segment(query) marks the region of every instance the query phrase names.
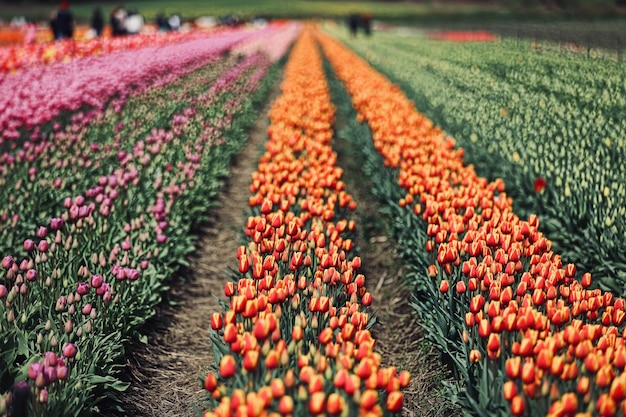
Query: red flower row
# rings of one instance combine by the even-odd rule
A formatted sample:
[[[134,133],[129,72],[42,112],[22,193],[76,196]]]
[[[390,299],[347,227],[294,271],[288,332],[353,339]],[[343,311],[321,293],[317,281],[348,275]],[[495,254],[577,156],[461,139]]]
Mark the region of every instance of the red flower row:
[[[463,149],[455,148],[455,142],[417,111],[400,90],[347,49],[329,38],[321,37],[321,43],[337,74],[350,92],[359,120],[367,122],[371,128],[375,147],[384,158],[387,165],[399,169],[399,184],[408,192],[399,205],[409,208],[426,222],[428,240],[426,246],[433,262],[426,272],[444,300],[453,302],[464,314],[464,323],[455,323],[456,328],[463,329],[463,340],[469,345],[468,366],[486,366],[482,361],[485,356],[502,366],[499,372],[509,379],[501,389],[513,415],[533,415],[574,416],[595,409],[600,416],[611,416],[626,412],[624,300],[609,293],[590,289],[591,274],[578,275],[574,264],[563,265],[561,257],[551,250],[552,244],[539,230],[539,220],[533,215],[524,221],[516,216],[501,180],[490,182],[477,176],[472,167],[463,164]],[[539,193],[547,185],[540,178],[534,185]],[[490,387],[498,381],[495,374],[485,385]]]
[[[307,28],[296,43],[286,66],[281,96],[275,101],[270,112],[269,142],[250,186],[250,206],[256,214],[248,218],[245,231],[250,243],[239,248],[237,255],[240,280],[225,284],[225,294],[230,300],[228,312],[214,314],[211,321],[214,345],[221,350],[218,373],[208,373],[204,385],[216,402],[216,406],[204,416],[316,415],[339,414],[380,416],[399,412],[404,401],[400,389],[409,383],[410,373],[382,367],[380,354],[374,352],[375,339],[369,333],[370,315],[362,309],[373,301],[365,286],[365,277],[358,273],[361,258],[350,255],[353,247],[351,236],[356,224],[346,217],[356,206],[350,195],[345,192],[341,169],[335,166],[336,156],[331,147],[333,111],[320,57],[311,34],[311,28]]]

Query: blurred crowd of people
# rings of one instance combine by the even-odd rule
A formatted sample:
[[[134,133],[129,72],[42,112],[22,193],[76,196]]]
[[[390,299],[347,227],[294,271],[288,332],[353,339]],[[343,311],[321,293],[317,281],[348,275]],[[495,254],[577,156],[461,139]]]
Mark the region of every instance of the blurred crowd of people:
[[[265,26],[269,21],[261,16],[254,16],[246,20],[235,14],[220,16],[203,16],[190,21],[183,21],[179,13],[167,14],[163,11],[156,15],[153,22],[147,22],[139,11],[132,9],[127,9],[121,5],[113,8],[110,12],[103,7],[95,5],[89,20],[76,19],[76,15],[70,7],[70,0],[59,0],[58,6],[52,11],[49,20],[37,22],[30,19],[26,16],[19,16],[12,19],[10,25],[15,35],[12,35],[12,41],[23,43],[32,43],[37,41],[50,40],[50,33],[54,40],[73,39],[79,40],[88,39],[104,36],[111,36],[115,37],[145,33],[177,31],[186,31],[195,28],[206,30],[221,26],[235,27],[242,25],[251,25],[257,27]],[[0,19],[0,28],[3,23]]]
[[[127,10],[121,5],[114,8],[111,12],[108,19],[108,23],[110,27],[112,36],[118,36],[138,34],[141,32],[145,25],[144,17],[136,10],[131,9]],[[68,0],[61,0],[58,8],[53,11],[49,23],[55,40],[73,38],[76,25],[74,15],[70,9]],[[182,21],[178,13],[167,17],[164,13],[160,13],[156,18],[156,24],[159,31],[175,31],[180,30]],[[91,17],[90,26],[91,26],[90,37],[97,37],[102,36],[105,27],[107,23],[101,7],[96,7]]]

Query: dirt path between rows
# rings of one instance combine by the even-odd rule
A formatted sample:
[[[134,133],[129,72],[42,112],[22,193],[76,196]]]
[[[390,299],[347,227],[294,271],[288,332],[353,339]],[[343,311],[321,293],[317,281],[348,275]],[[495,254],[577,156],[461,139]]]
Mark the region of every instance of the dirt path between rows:
[[[121,396],[124,411],[113,416],[150,417],[154,416],[191,417],[199,415],[194,407],[205,395],[200,378],[213,360],[210,340],[208,336],[210,315],[221,308],[214,295],[224,299],[223,287],[228,277],[225,270],[228,265],[235,268],[240,235],[245,226],[248,191],[251,175],[264,148],[269,107],[279,90],[276,86],[265,108],[259,110],[259,118],[249,133],[249,140],[231,165],[231,174],[218,197],[219,206],[208,215],[205,224],[198,230],[197,251],[189,260],[191,266],[181,273],[184,279],[172,285],[171,296],[174,306],[165,303],[157,308],[157,314],[148,323],[144,331],[148,337],[148,345],[136,343],[128,347],[126,377],[132,384]],[[441,365],[424,343],[415,316],[408,305],[408,292],[402,284],[402,272],[393,250],[394,242],[386,237],[384,226],[379,220],[375,204],[368,199],[367,187],[357,174],[346,177],[347,189],[357,200],[356,221],[361,234],[358,245],[368,289],[373,293],[374,303],[372,307],[381,323],[374,326],[373,333],[377,341],[377,349],[382,355],[386,366],[395,365],[399,370],[406,369],[412,373],[413,381],[406,393],[404,416],[449,416],[449,408],[437,393],[441,391]],[[339,151],[339,163],[346,169],[356,169],[355,162]]]

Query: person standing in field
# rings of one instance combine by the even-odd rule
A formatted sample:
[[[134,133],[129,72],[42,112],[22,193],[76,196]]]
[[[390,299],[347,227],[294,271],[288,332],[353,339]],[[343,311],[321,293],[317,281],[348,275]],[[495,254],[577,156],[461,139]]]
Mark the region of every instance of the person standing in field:
[[[110,19],[110,23],[113,36],[119,36],[127,34],[126,29],[126,24],[127,12],[123,7],[119,6],[114,9],[111,13]]]
[[[353,13],[348,16],[348,23],[349,29],[351,36],[355,37],[357,34],[358,29],[359,25],[359,15]]]
[[[94,31],[96,36],[101,37],[104,26],[104,19],[101,8],[100,7],[96,7],[92,16],[91,20],[91,24],[92,28]]]
[[[371,22],[372,18],[370,14],[366,12],[362,15],[361,22],[364,32],[365,35],[367,36],[371,35]]]
[[[75,26],[75,23],[73,15],[69,8],[69,2],[66,0],[62,0],[57,10],[52,13],[50,24],[53,34],[55,40],[68,39],[72,39]]]

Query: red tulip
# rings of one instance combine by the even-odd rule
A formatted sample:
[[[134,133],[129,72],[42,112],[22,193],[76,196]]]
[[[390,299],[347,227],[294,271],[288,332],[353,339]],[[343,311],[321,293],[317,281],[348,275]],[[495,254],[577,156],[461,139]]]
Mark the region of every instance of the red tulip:
[[[364,391],[361,395],[360,400],[360,406],[364,409],[368,410],[372,408],[377,404],[378,400],[378,391],[369,389]]]
[[[226,378],[232,377],[236,372],[236,365],[234,357],[231,355],[226,355],[221,358],[219,366],[219,372],[221,377]]]
[[[546,180],[540,177],[539,177],[533,182],[535,192],[538,193],[542,192],[545,188],[547,184]]]
[[[386,402],[386,409],[393,413],[398,413],[402,410],[403,404],[403,393],[399,391],[393,391],[388,394]]]
[[[344,410],[345,406],[345,401],[343,397],[339,394],[334,392],[328,395],[326,409],[329,414],[334,415],[338,415]]]
[[[223,321],[222,316],[219,312],[214,312],[211,317],[211,328],[216,331],[221,329],[223,325]]]
[[[218,384],[217,377],[212,373],[208,373],[205,379],[204,383],[204,387],[206,391],[212,392],[216,389]]]
[[[478,362],[482,359],[482,355],[479,350],[473,349],[469,352],[469,358],[470,362],[474,363]]]
[[[259,352],[255,350],[249,350],[245,352],[243,360],[243,366],[245,370],[251,371],[255,369],[258,363],[259,356]],[[220,374],[221,372],[221,362],[220,364]],[[227,376],[221,375],[225,377]]]

